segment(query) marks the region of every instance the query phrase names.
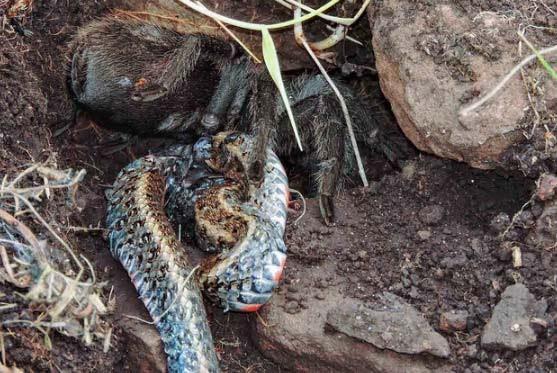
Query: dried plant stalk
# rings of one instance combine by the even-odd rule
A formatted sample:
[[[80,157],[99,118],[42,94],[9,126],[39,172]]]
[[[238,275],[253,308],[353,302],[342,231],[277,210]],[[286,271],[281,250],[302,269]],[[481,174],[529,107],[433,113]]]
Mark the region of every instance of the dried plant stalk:
[[[2,320],[0,324],[4,327],[33,327],[45,334],[45,341],[49,345],[48,330],[54,329],[65,335],[78,338],[88,345],[96,339],[102,341],[105,351],[110,346],[111,328],[102,318],[111,311],[103,299],[103,289],[105,284],[98,283],[91,264],[82,256],[77,255],[68,243],[58,234],[41,214],[48,206],[48,201],[59,196],[57,190],[64,191],[71,206],[75,206],[75,194],[80,183],[85,175],[85,171],[59,170],[46,162],[32,165],[10,180],[7,175],[3,175],[0,191],[0,279],[27,290],[18,306],[30,306],[28,310],[40,309],[41,313],[33,320]],[[68,258],[70,265],[62,263],[60,258]],[[39,239],[35,231],[39,231],[45,239]],[[33,230],[29,226],[39,226]],[[36,202],[43,202],[40,206]],[[0,301],[4,295],[0,294]]]

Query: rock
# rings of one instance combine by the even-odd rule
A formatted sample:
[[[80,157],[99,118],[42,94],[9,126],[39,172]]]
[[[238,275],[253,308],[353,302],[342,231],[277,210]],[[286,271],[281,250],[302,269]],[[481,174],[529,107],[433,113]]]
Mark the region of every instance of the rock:
[[[417,234],[420,240],[424,241],[428,240],[431,236],[432,235],[430,231],[425,230],[421,230],[417,232]]]
[[[468,263],[468,259],[466,257],[463,253],[459,253],[443,258],[440,263],[444,268],[450,269],[462,266]]]
[[[473,358],[477,355],[478,351],[478,348],[476,344],[472,344],[468,346],[466,350],[466,356],[470,357],[468,358]]]
[[[498,93],[496,98],[489,101],[478,110],[459,116],[460,109],[488,92],[516,63],[516,32],[517,26],[504,15],[495,13],[485,14],[468,13],[456,4],[434,1],[417,3],[410,0],[385,0],[370,11],[373,34],[373,45],[381,87],[391,106],[401,128],[408,138],[421,150],[442,157],[466,162],[474,167],[486,169],[498,166],[501,155],[513,145],[522,140],[522,119],[529,104],[521,79],[514,78]],[[494,28],[498,30],[497,37],[492,34]]]
[[[307,308],[294,315],[285,312],[283,308],[288,301],[282,294],[275,294],[268,303],[260,311],[261,318],[253,318],[252,338],[263,355],[277,363],[282,369],[300,372],[400,372],[450,372],[450,365],[442,359],[431,356],[402,354],[389,349],[381,349],[359,337],[352,337],[327,324],[328,318],[342,317],[338,312],[343,311],[345,316],[356,322],[354,315],[349,312],[361,308],[363,312],[369,308],[359,300],[346,297],[343,292],[347,282],[336,277],[336,264],[332,261],[325,262],[318,266],[308,266],[294,258],[289,261],[289,269],[294,269],[301,280],[299,285],[307,299]],[[399,318],[410,314],[417,333],[422,332],[423,340],[417,335],[412,339],[415,344],[407,349],[428,350],[443,355],[448,352],[448,348],[441,340],[434,338],[434,342],[430,341],[432,330],[424,319],[412,308],[397,297],[391,301],[385,301],[389,307],[401,306],[400,311],[393,316],[386,310],[381,311],[381,306],[376,312],[388,321],[389,317],[393,318],[393,325],[404,325],[407,321]],[[398,347],[397,340],[404,344],[404,339],[398,332],[393,332],[388,344],[389,347]],[[310,285],[318,283],[327,278],[334,278],[334,283],[321,290]],[[364,333],[360,336],[368,339],[367,330],[359,330],[353,323],[354,333]],[[407,334],[405,329],[403,335]]]
[[[285,296],[287,300],[299,302],[302,300],[302,294],[295,292],[296,293],[288,292],[287,293]]]
[[[527,242],[533,246],[545,249],[555,246],[555,222],[557,218],[557,200],[551,200],[544,203],[543,211],[537,219],[533,229],[531,229],[527,237]]]
[[[445,272],[442,269],[438,268],[434,271],[434,277],[439,280],[443,278],[445,276]]]
[[[413,179],[415,174],[416,174],[416,164],[413,162],[408,162],[403,166],[401,172],[404,179],[409,180],[409,181]]]
[[[551,199],[555,196],[555,190],[557,187],[557,176],[550,174],[542,174],[538,180],[537,184],[538,186],[536,190],[536,196],[539,200],[544,201]]]
[[[408,295],[413,299],[418,299],[420,296],[418,290],[415,286],[412,286]]]
[[[535,317],[539,318],[543,318],[547,308],[547,303],[545,300],[537,301],[535,298],[523,284],[510,285],[503,293],[500,302],[496,305],[491,318],[484,328],[481,338],[481,344],[483,348],[490,349],[509,349],[515,351],[522,350],[535,345],[537,340],[536,334],[530,324],[530,319]]]
[[[321,293],[317,293],[315,296],[315,298],[319,300],[323,300],[325,299],[325,295]]]
[[[473,238],[471,242],[471,247],[474,252],[476,255],[480,255],[482,253],[483,249],[482,243],[480,239],[476,238]]]
[[[510,226],[511,220],[508,214],[501,212],[493,218],[491,222],[490,221],[490,226],[494,233],[498,234],[503,232]]]
[[[167,371],[166,366],[166,355],[164,351],[162,342],[156,329],[151,325],[127,318],[123,320],[119,323],[123,331],[126,338],[127,352],[127,356],[126,361],[131,371],[146,373],[163,373]]]
[[[513,247],[514,243],[512,242],[507,241],[503,241],[499,247],[495,254],[499,260],[504,261],[510,261],[512,258]]]
[[[467,326],[468,312],[464,311],[455,310],[448,312],[443,312],[440,317],[440,321],[439,326],[440,330],[447,332],[460,331],[466,330]]]
[[[336,308],[327,313],[327,324],[336,330],[353,337],[370,343],[381,349],[387,349],[402,353],[413,354],[428,353],[432,355],[445,358],[449,356],[450,350],[448,343],[442,336],[434,331],[421,314],[401,298],[391,293],[386,292],[380,298],[378,304],[356,304],[351,307]]]
[[[420,210],[418,214],[420,219],[424,224],[431,225],[436,225],[440,223],[443,218],[445,213],[444,209],[440,206],[436,205],[430,205],[432,206],[427,206]]]
[[[295,314],[299,312],[300,310],[299,303],[295,301],[289,301],[285,306],[285,311],[291,314]]]

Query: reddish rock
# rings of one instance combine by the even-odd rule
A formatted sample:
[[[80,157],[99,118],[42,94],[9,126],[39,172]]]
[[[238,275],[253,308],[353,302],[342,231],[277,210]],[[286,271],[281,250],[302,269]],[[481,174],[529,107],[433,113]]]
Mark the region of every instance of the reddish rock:
[[[447,332],[462,331],[466,329],[467,325],[468,312],[464,311],[453,310],[453,311],[441,313],[439,325],[440,330]]]
[[[535,318],[544,319],[547,308],[547,302],[544,298],[538,301],[525,285],[519,283],[511,286],[507,287],[501,296],[501,300],[495,307],[491,318],[484,328],[481,338],[481,344],[483,348],[496,350],[503,349],[518,351],[537,345],[537,336],[532,324],[531,320]]]
[[[557,176],[550,174],[542,174],[538,180],[537,185],[536,196],[539,200],[544,201],[551,199],[555,196],[555,190],[557,187]]]
[[[459,118],[459,111],[465,106],[488,92],[517,62],[516,44],[516,26],[506,16],[485,12],[480,15],[466,13],[455,4],[439,2],[417,5],[414,1],[384,0],[369,16],[373,26],[373,44],[377,68],[382,90],[389,101],[401,128],[409,139],[421,150],[442,157],[462,161],[479,168],[494,168],[498,163],[501,155],[513,145],[523,140],[521,121],[529,104],[520,77],[514,77],[497,96],[479,109]],[[498,37],[489,33],[496,29]]]
[[[358,301],[345,297],[342,293],[343,284],[335,281],[335,285],[321,289],[317,289],[311,285],[327,278],[335,278],[335,264],[331,262],[315,267],[307,267],[299,274],[300,282],[299,286],[304,289],[308,307],[295,314],[288,313],[284,308],[288,301],[284,294],[275,294],[269,303],[260,310],[260,318],[254,318],[253,339],[263,355],[273,360],[281,367],[298,372],[450,372],[450,366],[442,359],[423,356],[427,354],[412,355],[379,348],[370,343],[364,341],[365,336],[359,335],[352,337],[345,333],[350,333],[350,328],[338,333],[335,327],[327,326],[327,317],[336,311],[348,310],[357,305]],[[421,342],[424,350],[434,348],[425,337]],[[393,338],[383,347],[391,347],[398,337],[393,334]],[[290,259],[290,266],[295,265],[295,259]]]
[[[119,324],[123,331],[126,339],[127,353],[127,364],[131,371],[145,373],[163,373],[167,371],[166,366],[166,355],[163,349],[163,345],[158,333],[154,326],[130,319],[122,319]]]

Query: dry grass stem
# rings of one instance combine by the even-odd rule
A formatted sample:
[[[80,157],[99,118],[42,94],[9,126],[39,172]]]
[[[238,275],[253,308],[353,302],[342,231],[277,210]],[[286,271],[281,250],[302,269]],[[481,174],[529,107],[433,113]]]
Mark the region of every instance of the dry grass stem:
[[[51,343],[47,333],[52,328],[63,334],[80,339],[86,344],[90,344],[96,339],[109,344],[111,331],[101,317],[110,311],[103,301],[103,284],[97,282],[93,267],[89,261],[81,255],[77,255],[70,245],[52,228],[59,225],[48,222],[44,217],[51,203],[60,203],[58,190],[65,191],[66,206],[75,207],[75,196],[79,184],[85,175],[85,171],[59,170],[48,162],[30,165],[12,179],[4,174],[0,188],[0,278],[20,288],[28,290],[20,298],[20,302],[16,304],[5,302],[0,307],[14,307],[27,309],[27,313],[36,315],[35,320],[19,319],[1,320],[2,327],[32,327],[44,334],[45,345],[49,348]],[[4,295],[0,293],[0,301]]]
[[[331,87],[338,99],[342,109],[352,145],[357,163],[359,173],[364,187],[368,187],[369,185],[359,150],[355,135],[353,130],[352,121],[344,98],[326,71],[309,45],[304,35],[301,23],[297,23],[295,27],[296,38],[298,42],[302,44],[315,63],[318,67],[321,73]],[[299,19],[301,15],[301,9],[298,7],[295,11],[295,19]]]
[[[530,63],[537,58],[537,54],[531,54],[525,58],[519,63],[513,67],[510,72],[506,75],[501,80],[490,92],[485,95],[480,99],[474,103],[460,110],[459,116],[466,116],[477,109],[488,101],[496,95],[508,82],[511,78],[525,66]],[[557,45],[551,47],[545,48],[537,52],[541,55],[551,54],[557,52]]]

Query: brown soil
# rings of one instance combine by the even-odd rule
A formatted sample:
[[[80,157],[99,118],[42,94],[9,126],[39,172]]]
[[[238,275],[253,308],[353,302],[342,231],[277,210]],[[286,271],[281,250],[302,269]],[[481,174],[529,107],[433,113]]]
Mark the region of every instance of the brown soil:
[[[419,156],[407,162],[404,172],[391,172],[367,190],[353,188],[340,197],[337,210],[338,224],[331,228],[310,224],[288,225],[287,238],[291,258],[308,265],[326,260],[339,262],[338,273],[350,279],[351,284],[347,291],[354,296],[365,299],[382,290],[392,291],[412,303],[427,316],[433,327],[438,325],[439,312],[456,308],[468,310],[473,317],[466,331],[455,335],[446,335],[454,352],[452,360],[460,370],[478,363],[486,369],[496,368],[502,371],[524,371],[531,367],[547,370],[557,362],[555,325],[551,326],[541,337],[537,347],[518,353],[495,353],[468,349],[477,339],[502,290],[518,278],[537,296],[548,298],[549,314],[556,315],[555,288],[557,258],[554,251],[540,252],[524,248],[525,266],[517,271],[500,257],[496,233],[490,229],[490,222],[500,211],[513,215],[530,196],[533,180],[474,170],[460,164]],[[88,173],[79,195],[83,214],[69,213],[62,209],[52,212],[51,219],[73,226],[103,226],[105,211],[104,191],[122,167],[150,146],[146,141],[132,151],[103,156],[97,145],[106,138],[106,133],[90,127],[85,118],[78,127],[56,138],[50,134],[68,123],[71,110],[64,88],[65,46],[79,26],[114,7],[113,0],[83,1],[36,0],[33,12],[23,21],[23,27],[33,32],[33,36],[0,33],[0,102],[11,103],[2,112],[0,135],[0,171],[10,172],[28,162],[42,160],[54,154],[61,167],[85,168]],[[137,303],[120,305],[113,320],[116,328],[111,350],[104,355],[101,346],[86,348],[76,341],[53,333],[53,347],[50,351],[44,347],[42,334],[32,330],[18,329],[4,339],[8,363],[32,371],[126,371],[126,344],[117,321],[128,307],[142,307]],[[258,354],[250,339],[248,329],[255,315],[227,314],[212,308],[208,311],[225,371],[277,371],[281,369]],[[100,234],[78,234],[66,232],[67,239],[93,262],[101,279],[115,284],[117,300],[119,294],[132,291],[131,285],[125,286],[127,276],[109,255],[106,242]],[[380,171],[370,171],[378,181],[387,167],[369,159],[367,164]],[[335,258],[321,256],[323,246],[338,247]],[[285,281],[296,277],[296,267],[287,267]],[[430,237],[424,240],[418,236],[418,231],[430,231]],[[471,4],[491,2],[486,0],[465,2]],[[2,293],[14,291],[3,287]]]
[[[523,246],[524,268],[513,270],[509,256],[504,255],[497,236],[506,227],[492,226],[497,214],[504,211],[512,216],[530,196],[530,183],[522,178],[471,169],[464,165],[427,156],[407,162],[403,172],[387,175],[368,189],[356,188],[339,197],[337,208],[337,225],[331,228],[322,226],[317,219],[304,219],[297,225],[289,225],[287,236],[291,265],[286,267],[285,282],[295,287],[301,266],[319,266],[331,261],[336,262],[337,276],[349,280],[343,294],[372,302],[376,296],[384,291],[395,293],[413,305],[426,316],[432,326],[438,330],[440,313],[453,310],[465,310],[470,314],[466,331],[442,334],[450,343],[452,352],[451,359],[458,371],[474,366],[489,371],[504,371],[521,372],[536,367],[544,371],[554,367],[557,356],[555,349],[556,338],[554,329],[542,335],[537,347],[517,353],[485,351],[479,347],[480,335],[504,289],[517,281],[524,283],[539,299],[543,297],[549,301],[549,313],[555,316],[557,309],[555,293],[557,256],[551,252]],[[331,277],[332,283],[314,283],[315,288],[326,289],[336,281]],[[319,214],[316,205],[312,200],[308,210],[312,215]]]

